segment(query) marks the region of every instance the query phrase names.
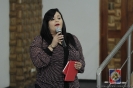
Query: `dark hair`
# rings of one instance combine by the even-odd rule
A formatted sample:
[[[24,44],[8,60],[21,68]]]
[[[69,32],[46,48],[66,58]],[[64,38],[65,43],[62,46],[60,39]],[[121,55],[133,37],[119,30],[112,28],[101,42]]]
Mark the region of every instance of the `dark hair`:
[[[53,38],[51,34],[48,26],[48,22],[53,18],[56,12],[58,12],[60,14],[63,21],[62,32],[63,36],[64,34],[64,40],[66,41],[67,47],[70,42],[75,48],[76,45],[74,39],[70,33],[66,33],[66,28],[64,20],[62,15],[60,11],[56,8],[55,9],[51,9],[46,12],[43,19],[42,27],[40,33],[40,34],[42,38],[43,39],[49,44],[51,44]]]

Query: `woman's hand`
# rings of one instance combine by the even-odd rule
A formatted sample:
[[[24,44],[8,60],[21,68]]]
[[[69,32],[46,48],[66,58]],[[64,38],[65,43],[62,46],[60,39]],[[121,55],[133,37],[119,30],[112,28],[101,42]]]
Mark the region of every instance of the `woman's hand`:
[[[51,45],[52,47],[56,47],[58,44],[59,43],[63,41],[64,36],[60,34],[62,33],[60,32],[58,32],[53,38]]]
[[[80,62],[75,62],[75,65],[74,65],[77,70],[80,70],[82,66],[82,63]]]

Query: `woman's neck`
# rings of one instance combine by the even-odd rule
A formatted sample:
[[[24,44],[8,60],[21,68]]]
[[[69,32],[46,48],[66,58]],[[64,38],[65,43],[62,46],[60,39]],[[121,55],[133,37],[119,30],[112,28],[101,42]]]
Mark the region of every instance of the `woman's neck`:
[[[51,34],[53,38],[56,34],[57,33],[51,33]]]

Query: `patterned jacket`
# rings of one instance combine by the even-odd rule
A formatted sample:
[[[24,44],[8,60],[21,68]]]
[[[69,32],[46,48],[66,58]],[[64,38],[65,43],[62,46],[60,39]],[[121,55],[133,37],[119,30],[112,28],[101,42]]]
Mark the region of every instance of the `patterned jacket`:
[[[64,88],[64,76],[62,72],[63,68],[64,68],[63,64],[64,58],[64,51],[62,45],[58,44],[54,49],[51,55],[49,50],[45,51],[44,49],[48,49],[48,45],[46,41],[44,39],[42,42],[42,37],[40,36],[36,36],[33,41],[30,47],[30,56],[33,63],[37,69],[37,73],[36,84],[37,84],[42,88]],[[78,52],[71,44],[70,46],[68,60],[76,60],[81,62],[82,64],[82,66],[81,69],[77,72],[82,73],[84,72],[85,63],[81,45],[79,41],[75,35],[73,35],[75,41],[78,48]],[[69,88],[80,88],[79,81],[78,82],[78,77],[76,76],[75,80],[73,82],[69,82]]]

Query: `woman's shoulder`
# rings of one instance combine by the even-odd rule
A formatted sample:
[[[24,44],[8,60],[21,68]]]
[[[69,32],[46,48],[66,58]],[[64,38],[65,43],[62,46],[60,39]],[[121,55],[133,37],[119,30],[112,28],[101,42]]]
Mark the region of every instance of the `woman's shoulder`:
[[[67,36],[70,37],[77,37],[75,35],[71,33],[67,33]]]
[[[73,38],[75,40],[79,39],[77,37],[77,36],[71,33],[67,33],[67,35],[69,38]]]
[[[42,42],[42,37],[39,35],[38,35],[34,37],[33,42]]]
[[[41,35],[37,35],[37,37],[36,35],[31,43],[31,45],[39,45],[43,43],[44,44],[46,44],[46,41],[43,39],[42,39]]]
[[[38,35],[34,37],[34,40],[42,39],[43,38],[39,35]]]

